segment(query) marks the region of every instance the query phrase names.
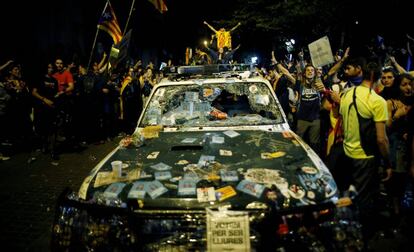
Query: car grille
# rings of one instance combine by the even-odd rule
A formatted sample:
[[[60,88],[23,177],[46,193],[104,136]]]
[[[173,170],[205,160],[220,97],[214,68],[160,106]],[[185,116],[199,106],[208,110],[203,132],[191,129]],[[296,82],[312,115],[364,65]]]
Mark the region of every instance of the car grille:
[[[51,247],[53,251],[207,251],[205,210],[135,210],[124,208],[103,206],[94,204],[80,203],[74,200],[65,200],[58,203],[53,227]],[[323,214],[307,213],[302,213],[286,215],[268,214],[261,210],[249,211],[251,251],[268,251],[268,247],[275,251],[341,251],[351,247],[357,252],[363,245],[361,240],[360,225],[356,220],[353,211],[346,208],[327,210]]]

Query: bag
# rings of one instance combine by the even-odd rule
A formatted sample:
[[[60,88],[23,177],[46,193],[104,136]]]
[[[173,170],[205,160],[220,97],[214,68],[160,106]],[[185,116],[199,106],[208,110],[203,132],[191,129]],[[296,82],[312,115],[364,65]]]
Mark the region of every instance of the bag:
[[[358,120],[359,128],[360,139],[361,145],[364,151],[367,156],[379,154],[378,146],[376,140],[376,129],[375,122],[370,118],[368,119],[364,118],[359,114],[356,101],[356,91],[357,87],[355,87],[353,91],[353,101],[349,106],[349,110],[351,106],[354,106],[355,108]]]

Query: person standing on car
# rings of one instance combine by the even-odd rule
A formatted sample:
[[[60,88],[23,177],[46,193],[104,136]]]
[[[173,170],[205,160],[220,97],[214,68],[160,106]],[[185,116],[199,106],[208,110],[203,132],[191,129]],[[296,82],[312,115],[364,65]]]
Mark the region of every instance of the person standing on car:
[[[387,105],[386,101],[373,90],[374,83],[381,77],[381,65],[373,61],[366,64],[362,63],[362,83],[347,90],[341,97],[339,111],[343,121],[344,136],[343,145],[347,165],[342,167],[347,170],[347,175],[350,183],[356,188],[358,196],[356,202],[359,207],[365,240],[369,238],[375,230],[373,226],[379,221],[375,218],[377,211],[374,206],[380,187],[380,181],[378,169],[381,157],[384,161],[387,177],[383,180],[388,180],[391,176],[392,171],[391,168],[388,138],[386,134],[386,123],[388,119]]]
[[[221,28],[218,30],[217,30],[205,21],[204,20],[204,24],[208,26],[215,34],[214,36],[216,37],[217,41],[217,50],[222,49],[225,47],[227,47],[230,51],[232,47],[231,35],[231,31],[232,32],[238,28],[241,24],[240,21],[238,24],[228,31],[223,28]]]

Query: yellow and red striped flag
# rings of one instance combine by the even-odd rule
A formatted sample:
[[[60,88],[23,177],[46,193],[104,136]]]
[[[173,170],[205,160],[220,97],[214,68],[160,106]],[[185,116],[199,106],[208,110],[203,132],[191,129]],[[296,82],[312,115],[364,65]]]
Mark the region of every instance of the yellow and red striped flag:
[[[159,12],[160,10],[160,13],[164,13],[169,10],[168,9],[164,1],[165,0],[149,0],[149,3],[150,1]]]
[[[98,28],[102,30],[107,32],[112,38],[115,44],[119,43],[121,41],[122,37],[121,29],[120,28],[117,19],[109,1],[107,1],[107,3],[101,17],[100,18],[98,24]]]

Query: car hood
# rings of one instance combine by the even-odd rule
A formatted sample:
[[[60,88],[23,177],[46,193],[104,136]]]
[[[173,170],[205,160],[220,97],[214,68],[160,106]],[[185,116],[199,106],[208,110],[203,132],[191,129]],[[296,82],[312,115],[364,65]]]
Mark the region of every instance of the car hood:
[[[337,187],[329,171],[316,154],[291,131],[277,132],[258,130],[241,130],[237,131],[162,132],[152,139],[146,139],[140,147],[128,148],[118,147],[94,168],[81,187],[78,195],[84,200],[124,206],[130,201],[140,209],[179,210],[194,210],[214,206],[226,205],[233,209],[269,208],[288,211],[307,206],[315,206],[333,201],[337,195]],[[122,177],[117,176],[112,170],[111,161],[119,160],[123,162]]]

